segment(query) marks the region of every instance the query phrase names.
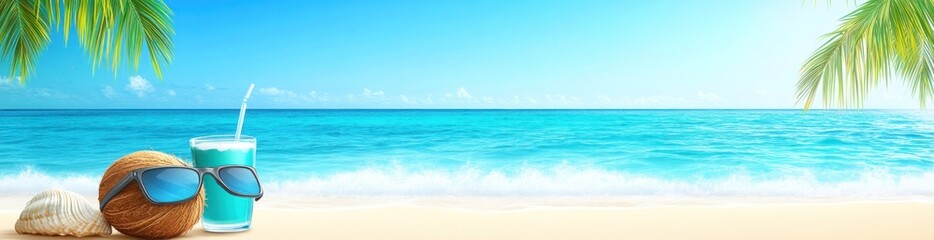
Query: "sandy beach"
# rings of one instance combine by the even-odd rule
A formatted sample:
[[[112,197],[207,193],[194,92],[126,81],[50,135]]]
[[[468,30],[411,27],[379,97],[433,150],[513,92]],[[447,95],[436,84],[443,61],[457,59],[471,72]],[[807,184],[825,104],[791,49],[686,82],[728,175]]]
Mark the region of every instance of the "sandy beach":
[[[248,232],[220,234],[203,232],[199,224],[182,238],[189,239],[934,239],[934,203],[916,202],[878,202],[866,203],[757,204],[737,206],[707,206],[595,207],[559,207],[510,210],[488,210],[416,205],[396,206],[332,208],[288,208],[259,206],[255,212],[253,228]],[[19,212],[6,206],[0,213],[0,239],[61,239],[57,238],[16,234],[13,228]],[[113,235],[102,239],[129,238],[115,231]]]

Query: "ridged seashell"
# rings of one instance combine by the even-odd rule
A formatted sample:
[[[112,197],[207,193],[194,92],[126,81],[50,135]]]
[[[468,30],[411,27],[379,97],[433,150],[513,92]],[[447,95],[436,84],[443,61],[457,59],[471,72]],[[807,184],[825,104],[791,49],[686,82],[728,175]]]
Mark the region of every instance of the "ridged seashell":
[[[98,209],[85,198],[76,193],[58,189],[51,189],[42,192],[33,197],[27,204],[15,225],[15,231],[20,234],[32,234],[56,236],[65,236],[69,235],[78,237],[91,236],[104,236],[112,234],[111,226],[107,223]]]

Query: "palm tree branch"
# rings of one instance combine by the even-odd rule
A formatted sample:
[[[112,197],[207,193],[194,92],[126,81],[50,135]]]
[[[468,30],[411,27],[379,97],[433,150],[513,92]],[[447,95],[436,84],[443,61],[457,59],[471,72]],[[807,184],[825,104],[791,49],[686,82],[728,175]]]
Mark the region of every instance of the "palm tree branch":
[[[149,59],[157,76],[161,79],[163,64],[171,63],[174,44],[172,38],[174,31],[171,24],[172,10],[161,0],[0,0],[0,15],[0,32],[0,50],[3,58],[12,60],[11,76],[19,75],[24,84],[27,75],[34,69],[38,54],[49,42],[49,28],[53,26],[63,30],[66,44],[73,26],[79,44],[89,56],[94,70],[106,62],[116,74],[122,64],[128,63],[138,72],[139,60],[144,46],[148,51]]]
[[[123,11],[119,16],[123,21],[118,31],[122,35],[117,38],[126,42],[128,58],[132,60],[133,67],[138,67],[139,58],[144,41],[149,54],[151,64],[158,77],[162,77],[160,62],[171,63],[172,58],[171,54],[174,44],[171,37],[174,33],[171,23],[171,18],[172,12],[165,3],[161,1],[131,0],[124,2]],[[115,52],[114,57],[115,59],[120,52]]]
[[[835,105],[842,108],[862,107],[871,90],[882,82],[887,83],[897,72],[911,87],[913,94],[918,97],[922,108],[926,105],[926,100],[932,97],[931,93],[930,74],[932,69],[931,60],[931,46],[934,46],[934,33],[931,19],[934,2],[930,1],[900,0],[870,0],[860,5],[856,10],[842,18],[840,26],[830,34],[826,35],[829,39],[808,59],[802,67],[796,93],[799,103],[804,101],[804,110],[811,108],[813,101],[818,95],[822,95],[824,107]]]
[[[0,40],[0,55],[5,60],[11,60],[10,73],[10,79],[15,79],[14,76],[20,76],[19,80],[20,84],[24,84],[27,77],[35,67],[36,61],[39,54],[50,42],[50,38],[48,34],[49,29],[46,19],[40,18],[39,4],[32,0],[2,0],[0,3]]]

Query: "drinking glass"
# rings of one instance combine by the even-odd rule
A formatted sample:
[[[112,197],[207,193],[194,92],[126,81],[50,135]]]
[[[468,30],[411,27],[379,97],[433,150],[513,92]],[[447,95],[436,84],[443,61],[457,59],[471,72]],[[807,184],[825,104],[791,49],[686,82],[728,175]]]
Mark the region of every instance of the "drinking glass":
[[[254,198],[236,196],[229,193],[218,184],[212,175],[206,175],[202,184],[205,191],[205,205],[202,217],[203,230],[210,232],[234,232],[245,231],[250,229]],[[256,138],[249,136],[241,135],[239,139],[232,135],[216,135],[191,138],[190,143],[194,167],[216,167],[226,165],[237,165],[254,166],[255,160]]]

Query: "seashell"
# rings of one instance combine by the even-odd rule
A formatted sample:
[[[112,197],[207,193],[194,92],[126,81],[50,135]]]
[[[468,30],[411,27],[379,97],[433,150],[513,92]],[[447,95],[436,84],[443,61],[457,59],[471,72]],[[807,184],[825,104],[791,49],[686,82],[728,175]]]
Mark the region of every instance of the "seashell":
[[[111,226],[107,223],[98,209],[85,198],[76,193],[59,189],[51,189],[42,192],[33,197],[22,212],[15,225],[15,231],[20,234],[32,234],[56,236],[65,236],[69,235],[78,237],[91,236],[105,236],[111,234]]]

